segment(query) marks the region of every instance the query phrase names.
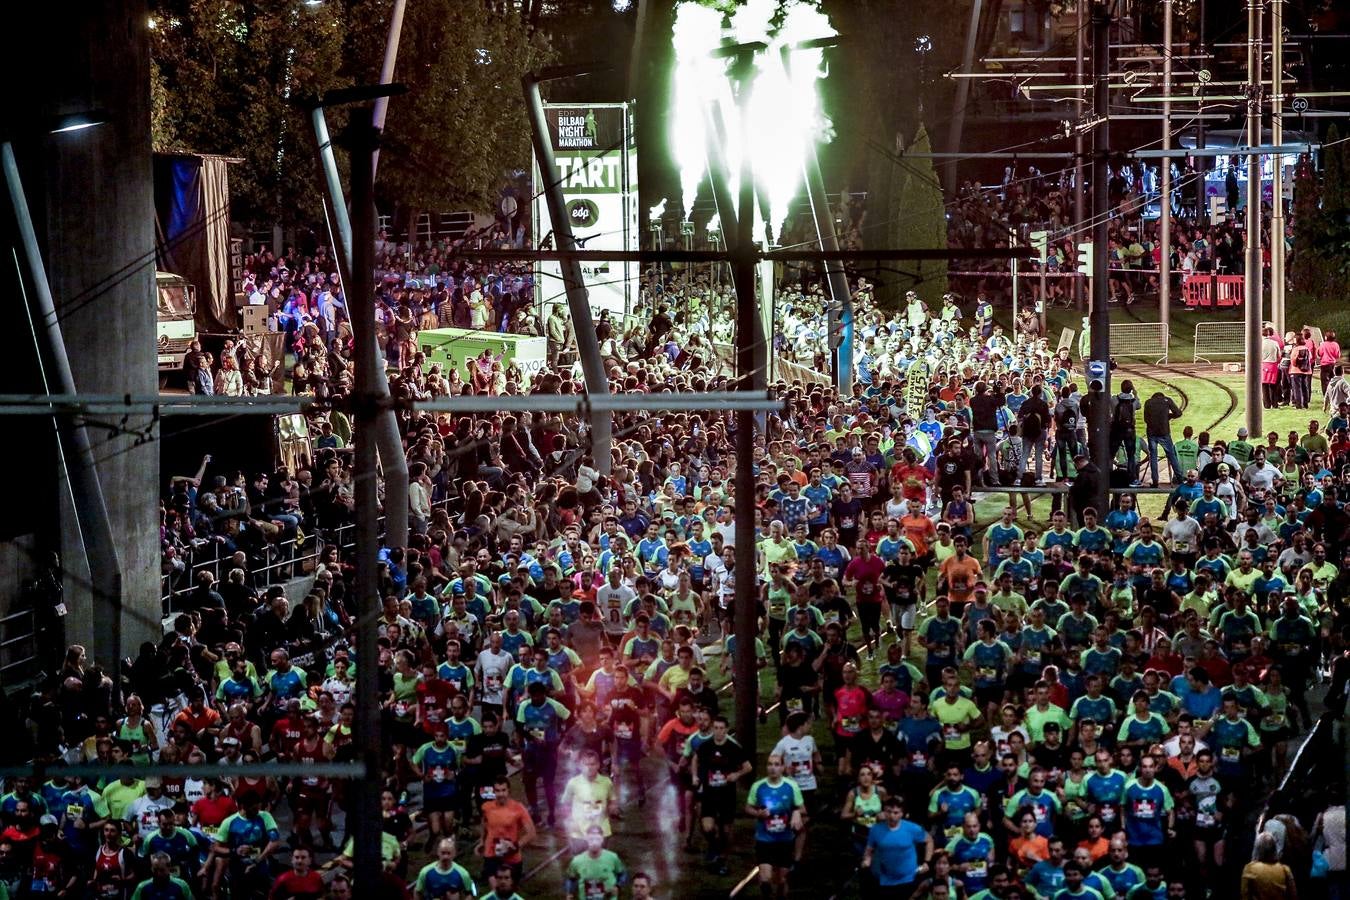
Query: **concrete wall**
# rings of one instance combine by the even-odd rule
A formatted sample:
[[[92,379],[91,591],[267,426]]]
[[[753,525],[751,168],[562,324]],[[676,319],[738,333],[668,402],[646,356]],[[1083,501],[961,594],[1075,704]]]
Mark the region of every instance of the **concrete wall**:
[[[11,122],[34,132],[46,116],[93,110],[103,111],[107,123],[95,129],[18,142],[19,160],[78,391],[84,393],[145,395],[157,392],[154,310],[154,233],[151,162],[148,14],[144,0],[91,0],[78,4],[33,4],[15,12],[32,23],[11,25],[29,47],[9,62]],[[51,483],[50,499],[60,511],[59,544],[65,565],[68,640],[85,643],[99,663],[109,664],[114,654],[134,655],[139,642],[159,632],[158,455],[154,442],[136,446],[135,438],[95,427],[91,432],[122,571],[121,647],[115,645],[114,611],[109,603],[94,603],[69,492],[63,488],[58,459],[44,459],[33,475]],[[126,428],[141,429],[151,425],[148,415],[127,419]]]

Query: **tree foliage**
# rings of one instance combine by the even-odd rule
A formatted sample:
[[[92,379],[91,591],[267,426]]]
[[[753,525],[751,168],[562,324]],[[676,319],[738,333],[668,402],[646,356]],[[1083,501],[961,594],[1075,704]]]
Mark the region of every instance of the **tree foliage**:
[[[1334,123],[1328,131],[1323,152],[1323,177],[1320,185],[1315,171],[1309,160],[1302,158],[1295,172],[1293,211],[1293,245],[1288,267],[1290,283],[1295,291],[1312,295],[1316,299],[1341,299],[1350,289],[1350,145],[1340,142],[1339,132]]]
[[[220,154],[244,159],[230,172],[237,216],[256,223],[295,223],[321,220],[321,186],[308,116],[290,101],[352,84],[374,83],[379,77],[393,0],[247,0],[152,0],[153,124],[155,149]],[[390,101],[377,188],[383,205],[442,210],[491,205],[504,172],[529,164],[529,134],[520,83],[521,73],[552,60],[547,40],[512,5],[478,0],[413,0],[407,3],[395,76],[410,92]],[[347,110],[329,109],[330,130],[336,137],[346,122]]]
[[[339,70],[345,32],[342,3],[307,4],[300,0],[251,0],[247,3],[216,0],[152,0],[152,123],[154,148],[158,151],[183,151],[239,157],[244,163],[231,169],[231,188],[238,214],[257,223],[310,221],[322,215],[316,163],[306,115],[290,99],[340,86],[347,81]]]
[[[900,163],[903,180],[890,209],[890,246],[899,249],[945,248],[947,244],[947,224],[943,190],[932,159],[923,156],[933,151],[926,127],[921,123],[914,139],[906,149]],[[904,264],[904,268],[912,273],[911,283],[898,285],[904,289],[913,289],[934,309],[948,287],[948,262],[925,260]]]
[[[434,210],[490,207],[505,172],[513,168],[526,168],[530,159],[529,126],[520,80],[523,73],[553,61],[549,43],[541,32],[529,28],[518,13],[494,5],[458,0],[418,0],[408,3],[395,79],[409,86],[409,93],[392,101],[380,161],[379,192],[407,208]],[[355,21],[388,21],[389,0],[357,0],[352,4]],[[359,46],[384,48],[382,39],[359,41]]]

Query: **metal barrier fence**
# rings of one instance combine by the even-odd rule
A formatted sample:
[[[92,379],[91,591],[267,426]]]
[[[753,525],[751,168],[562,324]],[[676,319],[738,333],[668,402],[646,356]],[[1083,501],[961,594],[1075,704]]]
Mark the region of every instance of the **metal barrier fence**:
[[[1245,332],[1238,322],[1206,322],[1195,325],[1193,363],[1212,362],[1214,357],[1245,357]]]
[[[1118,357],[1154,359],[1155,364],[1167,363],[1169,338],[1166,330],[1160,321],[1151,323],[1113,323],[1110,327],[1110,343],[1112,356]]]

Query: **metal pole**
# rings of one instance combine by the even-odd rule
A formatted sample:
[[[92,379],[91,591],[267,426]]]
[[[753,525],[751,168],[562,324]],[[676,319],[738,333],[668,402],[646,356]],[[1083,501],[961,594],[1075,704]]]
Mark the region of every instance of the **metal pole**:
[[[95,656],[113,672],[115,688],[120,683],[123,609],[121,565],[91,441],[83,417],[73,414],[55,416],[61,450],[61,461],[73,495],[73,505],[90,576],[93,604],[91,619]],[[18,252],[31,289],[24,292],[49,394],[74,394],[77,388],[12,144],[7,141],[0,144],[0,163],[19,238]]]
[[[973,79],[966,77],[958,80],[951,125],[949,130],[948,149],[953,152],[959,152],[962,141],[966,106],[969,99],[970,83]],[[973,68],[983,3],[983,0],[973,0],[967,29],[965,45],[960,72],[968,75]],[[948,168],[946,190],[954,196],[958,183],[958,165],[954,163]]]
[[[391,84],[397,59],[405,8],[407,0],[394,0],[389,31],[379,80],[379,84]],[[372,121],[377,131],[383,131],[386,119],[389,97],[385,96],[376,98],[373,106]],[[379,149],[377,145],[372,158],[372,183],[378,170]],[[412,230],[415,231],[416,223],[412,223]]]
[[[853,391],[852,342],[852,299],[843,262],[825,262],[826,280],[832,304],[840,311],[841,323],[845,330],[841,343],[835,354],[835,384],[841,396],[850,397]],[[839,249],[838,240],[823,183],[816,146],[812,139],[803,160],[805,186],[817,234],[822,250],[833,252]]]
[[[1013,258],[1010,262],[1011,267],[1012,287],[1011,293],[1012,301],[1012,315],[1014,326],[1014,335],[1018,318],[1019,306],[1019,262],[1017,258]],[[1017,233],[1015,228],[1009,228],[1009,246],[1015,246],[1017,241]]]
[[[1160,231],[1160,300],[1161,340],[1166,344],[1170,329],[1171,303],[1171,275],[1170,258],[1172,242],[1171,226],[1172,164],[1170,157],[1159,160],[1161,168]],[[1164,68],[1163,73],[1165,94],[1170,97],[1172,90],[1173,64],[1172,55],[1173,19],[1173,0],[1164,0]],[[1169,100],[1163,104],[1163,121],[1162,150],[1170,150],[1172,142],[1171,104]]]
[[[736,677],[735,700],[737,740],[753,760],[757,754],[758,686],[755,645],[758,634],[758,609],[755,534],[755,414],[744,409],[736,413],[736,475],[734,540],[735,548],[734,632],[737,638],[734,670]],[[737,299],[736,362],[740,391],[750,391],[757,380],[758,313],[755,295],[755,264],[753,234],[755,193],[751,155],[742,153],[735,261],[733,267]],[[754,50],[744,49],[735,57],[733,81],[738,85],[743,147],[748,145],[750,129],[748,78],[754,59]]]
[[[1093,258],[1090,352],[1094,361],[1110,362],[1110,312],[1108,302],[1108,218],[1109,210],[1107,156],[1110,147],[1108,78],[1111,17],[1108,6],[1098,1],[1093,8],[1094,117],[1097,121],[1093,133],[1092,176]],[[1109,364],[1102,383],[1102,401],[1095,404],[1088,424],[1090,441],[1089,455],[1099,470],[1099,485],[1093,503],[1100,512],[1109,506],[1108,488],[1112,465],[1109,449],[1109,398],[1111,394]]]
[[[531,123],[531,135],[543,183],[540,187],[544,194],[557,249],[565,251],[578,249],[567,213],[553,145],[548,130],[540,87],[541,75],[526,73],[521,79]],[[566,296],[582,365],[586,391],[590,396],[609,394],[609,387],[580,262],[574,258],[561,261],[561,266]],[[592,454],[596,469],[606,476],[611,472],[612,418],[610,413],[593,410],[590,417],[590,435]]]
[[[1197,176],[1196,195],[1196,222],[1202,222],[1207,216],[1207,172],[1209,165],[1208,158],[1202,155],[1196,157],[1196,172]],[[1198,32],[1197,51],[1204,54],[1206,26],[1206,0],[1199,0]],[[1202,115],[1197,119],[1196,130],[1196,150],[1206,150],[1206,119]],[[1204,85],[1199,88],[1200,101],[1198,111],[1204,114]]]
[[[1075,129],[1074,204],[1075,237],[1080,234],[1086,220],[1086,193],[1085,184],[1087,169],[1084,163],[1087,151],[1086,137],[1082,128]],[[1087,3],[1081,0],[1075,3],[1076,20],[1075,35],[1076,52],[1075,59],[1075,84],[1085,85],[1086,73],[1085,53],[1086,49]],[[1082,278],[1071,278],[1076,309],[1081,313],[1085,308],[1085,286]],[[1080,124],[1085,118],[1087,111],[1086,90],[1078,90],[1075,100],[1075,117]]]
[[[382,400],[377,417],[376,442],[385,481],[385,544],[392,548],[406,548],[408,538],[408,471],[406,457],[395,413],[389,402],[391,394],[384,366],[379,364],[375,369],[376,389]],[[340,245],[335,249],[344,290],[352,283],[352,222],[344,197],[326,117],[326,109],[317,104],[310,112],[333,220],[339,235]],[[368,336],[378,360],[382,356],[373,328]],[[349,317],[353,295],[359,304],[363,299],[354,293],[347,297]],[[379,97],[376,103],[387,101],[388,97]]]
[[[1271,317],[1276,330],[1282,335],[1285,323],[1286,265],[1283,154],[1277,154],[1273,168],[1273,199],[1271,221]],[[1283,145],[1283,30],[1283,12],[1284,0],[1271,0],[1272,68],[1272,96],[1271,100],[1272,146]]]
[[[375,373],[383,366],[374,341],[373,277],[375,232],[372,160],[379,137],[371,122],[362,123],[358,113],[351,130],[353,233],[352,256],[352,292],[354,300],[349,306],[356,358],[352,399],[355,416],[355,507],[356,527],[357,657],[355,743],[359,757],[366,767],[366,776],[354,783],[353,807],[349,813],[354,841],[354,881],[362,895],[372,890],[381,878],[380,797],[382,780],[379,776],[382,741],[378,687],[377,619],[381,605],[378,581],[378,503],[375,430],[380,401]]]
[[[1260,155],[1252,154],[1247,157],[1245,304],[1245,379],[1247,391],[1247,428],[1252,435],[1262,435],[1261,370],[1262,316],[1261,191]],[[1248,0],[1248,63],[1247,140],[1249,147],[1259,147],[1261,135],[1261,115],[1260,86],[1262,62],[1261,17],[1261,0]]]

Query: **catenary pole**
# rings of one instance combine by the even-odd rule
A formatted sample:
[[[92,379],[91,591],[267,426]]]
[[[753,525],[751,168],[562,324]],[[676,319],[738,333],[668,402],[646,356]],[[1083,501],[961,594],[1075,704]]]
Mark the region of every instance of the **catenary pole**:
[[[367,775],[354,783],[353,805],[349,813],[354,844],[354,882],[362,896],[374,891],[381,878],[381,854],[380,809],[382,740],[378,688],[377,616],[381,607],[377,567],[379,549],[376,428],[381,403],[376,372],[383,364],[374,341],[373,277],[375,232],[372,159],[378,143],[378,134],[366,109],[355,114],[350,132],[352,187],[352,266],[349,305],[356,357],[352,400],[355,414],[355,452],[354,489],[356,528],[355,580],[358,612],[356,627],[357,673],[354,697],[356,709],[354,743]]]
[[[1074,194],[1074,220],[1077,229],[1082,229],[1086,218],[1086,182],[1087,168],[1085,164],[1087,150],[1086,137],[1083,128],[1076,128],[1075,133]],[[1086,79],[1087,3],[1079,0],[1075,5],[1076,21],[1075,26],[1075,85],[1085,85]],[[1072,283],[1076,308],[1080,313],[1086,308],[1086,287],[1082,278],[1073,278]],[[1075,115],[1077,123],[1083,122],[1087,113],[1086,90],[1078,90],[1075,99]],[[1081,235],[1078,239],[1083,240],[1088,235]]]
[[[1109,114],[1109,58],[1111,18],[1108,5],[1097,1],[1092,9],[1094,101],[1094,120],[1091,188],[1093,222],[1093,259],[1090,350],[1092,361],[1108,362],[1110,358],[1110,312],[1108,302],[1109,229],[1108,156],[1110,145]],[[1102,401],[1094,404],[1088,425],[1090,441],[1089,455],[1099,470],[1098,489],[1092,503],[1101,512],[1109,505],[1109,480],[1112,466],[1109,445],[1109,427],[1111,386],[1109,364],[1102,378]]]
[[[737,740],[753,760],[757,752],[758,688],[755,647],[758,631],[758,608],[755,535],[755,475],[754,466],[755,414],[747,409],[736,414],[734,533],[735,542],[734,631],[737,638],[733,664],[736,677],[735,698],[735,721]],[[736,365],[740,391],[751,391],[755,383],[758,354],[755,347],[759,314],[755,291],[754,218],[755,191],[751,155],[743,153],[739,181],[739,204],[733,268],[737,298],[736,321]],[[755,48],[740,47],[733,60],[733,80],[738,90],[742,146],[747,146],[750,131],[749,98],[749,75],[754,63]]]
[[[317,101],[310,109],[311,122],[315,135],[320,164],[324,179],[328,203],[338,235],[338,245],[335,250],[344,289],[349,290],[351,285],[352,249],[352,223],[342,188],[326,117],[326,108]],[[409,489],[407,461],[396,417],[391,404],[382,402],[377,418],[375,437],[385,481],[386,510],[407,510]],[[407,547],[408,515],[386,515],[385,542],[388,547]],[[375,371],[376,387],[384,402],[391,396],[387,376],[382,365]],[[372,329],[369,339],[376,347],[375,354],[381,356],[376,335]],[[378,97],[375,102],[385,101],[388,97]]]
[[[577,250],[577,245],[568,215],[552,140],[547,125],[540,84],[556,74],[561,77],[563,69],[522,75],[522,83],[531,125],[531,134],[544,194],[556,245],[562,251]],[[609,393],[608,377],[602,357],[583,273],[579,259],[563,259],[561,267],[566,297],[582,365],[584,382],[588,394],[595,396]],[[599,473],[609,476],[612,465],[612,414],[593,410],[590,419],[590,438],[593,461]],[[577,74],[589,71],[589,67],[576,67]]]
[[[1169,336],[1171,312],[1171,283],[1172,217],[1171,212],[1172,186],[1172,159],[1164,158],[1159,161],[1161,172],[1160,219],[1160,301],[1161,339],[1165,347]],[[1164,0],[1164,45],[1163,76],[1165,94],[1170,97],[1172,92],[1173,62],[1173,0]],[[1172,107],[1169,100],[1163,106],[1162,150],[1170,150],[1172,145]]]
[[[1273,196],[1271,219],[1271,319],[1278,333],[1282,334],[1285,326],[1286,270],[1285,222],[1284,195],[1285,177],[1282,154],[1277,154],[1274,161],[1272,178]],[[1283,144],[1284,75],[1283,70],[1283,22],[1284,0],[1270,0],[1271,6],[1272,88],[1271,107],[1272,145],[1279,146]]]
[[[1259,154],[1247,155],[1247,182],[1245,228],[1245,383],[1247,391],[1247,410],[1246,425],[1250,434],[1260,436],[1262,432],[1261,374],[1262,315],[1263,307],[1261,237],[1261,214],[1262,183]],[[1261,0],[1248,0],[1248,54],[1247,142],[1250,149],[1259,146],[1261,137],[1262,106],[1260,97],[1262,60],[1261,19]]]

